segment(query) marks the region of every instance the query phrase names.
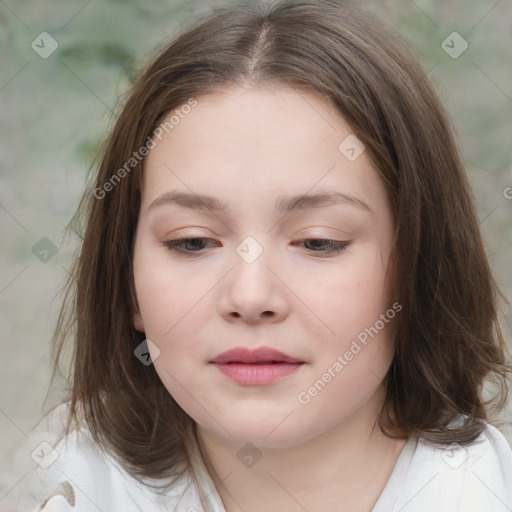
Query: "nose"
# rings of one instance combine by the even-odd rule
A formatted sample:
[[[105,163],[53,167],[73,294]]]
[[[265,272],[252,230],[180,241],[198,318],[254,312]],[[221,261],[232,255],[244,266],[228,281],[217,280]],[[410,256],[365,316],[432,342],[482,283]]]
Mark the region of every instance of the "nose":
[[[253,261],[237,254],[233,256],[233,268],[223,281],[223,286],[218,304],[219,313],[228,321],[252,324],[257,324],[262,322],[273,323],[282,321],[288,316],[290,308],[289,300],[290,290],[286,285],[286,278],[279,269],[279,265],[275,258],[270,258],[266,249]]]

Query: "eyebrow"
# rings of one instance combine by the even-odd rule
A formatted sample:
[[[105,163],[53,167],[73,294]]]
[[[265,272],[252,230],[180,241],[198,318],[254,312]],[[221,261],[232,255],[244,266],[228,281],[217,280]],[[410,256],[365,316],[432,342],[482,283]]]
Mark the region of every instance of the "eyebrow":
[[[371,208],[363,201],[351,195],[333,191],[330,191],[313,195],[279,196],[277,199],[275,208],[278,213],[287,213],[293,210],[304,210],[335,205],[346,205],[355,207],[368,212],[372,213]],[[229,202],[220,200],[211,196],[184,192],[174,191],[165,193],[154,200],[149,206],[148,211],[159,206],[173,204],[190,209],[202,211],[208,210],[214,212],[220,213],[229,209]]]

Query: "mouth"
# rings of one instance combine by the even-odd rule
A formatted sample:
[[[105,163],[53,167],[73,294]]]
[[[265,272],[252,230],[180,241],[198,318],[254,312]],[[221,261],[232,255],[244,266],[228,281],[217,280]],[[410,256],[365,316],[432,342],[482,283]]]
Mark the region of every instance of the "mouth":
[[[219,364],[286,364],[299,364],[305,362],[268,347],[263,347],[253,350],[243,347],[238,347],[222,353],[215,357],[210,363]]]
[[[268,384],[276,380],[295,373],[305,362],[292,357],[273,349],[266,347],[262,347],[252,351],[246,348],[240,347],[228,351],[221,354],[209,362],[215,366],[221,373],[239,384],[246,385],[261,385]]]

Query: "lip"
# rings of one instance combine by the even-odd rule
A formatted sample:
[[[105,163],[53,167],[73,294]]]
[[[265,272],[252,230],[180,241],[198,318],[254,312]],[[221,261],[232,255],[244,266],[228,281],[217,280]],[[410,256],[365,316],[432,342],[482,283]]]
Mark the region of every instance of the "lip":
[[[248,385],[265,385],[295,372],[305,363],[281,352],[268,347],[263,347],[253,350],[242,347],[238,347],[222,353],[209,362],[218,368],[221,373],[238,383]]]
[[[303,362],[270,347],[260,347],[253,350],[243,347],[237,347],[220,354],[210,361],[210,363],[226,364],[227,363],[289,363],[294,364]]]

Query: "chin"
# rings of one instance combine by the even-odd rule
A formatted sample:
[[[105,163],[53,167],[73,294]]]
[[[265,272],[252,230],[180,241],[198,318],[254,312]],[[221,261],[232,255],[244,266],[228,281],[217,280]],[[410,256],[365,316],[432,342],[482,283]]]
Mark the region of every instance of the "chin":
[[[216,436],[223,439],[227,443],[241,447],[250,443],[261,449],[284,449],[307,441],[313,438],[320,433],[315,431],[316,425],[309,428],[299,425],[294,424],[288,420],[282,421],[287,416],[282,414],[278,417],[265,420],[261,418],[256,421],[255,417],[259,415],[256,411],[253,416],[247,415],[240,417],[219,418],[219,424],[213,424],[209,421],[207,425],[203,427]],[[227,432],[218,425],[226,425]],[[291,413],[290,420],[293,415]]]

